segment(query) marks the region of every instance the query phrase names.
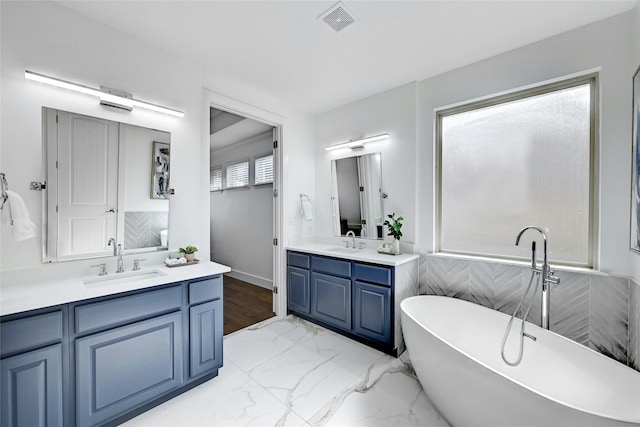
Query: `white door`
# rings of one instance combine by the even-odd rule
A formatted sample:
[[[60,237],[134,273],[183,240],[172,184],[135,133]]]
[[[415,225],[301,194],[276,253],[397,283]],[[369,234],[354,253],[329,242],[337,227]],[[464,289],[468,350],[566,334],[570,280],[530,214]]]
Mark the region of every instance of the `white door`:
[[[107,246],[108,239],[116,236],[117,213],[118,151],[119,123],[107,120],[59,111],[57,127],[58,153],[58,235],[57,260],[110,255],[113,250]]]

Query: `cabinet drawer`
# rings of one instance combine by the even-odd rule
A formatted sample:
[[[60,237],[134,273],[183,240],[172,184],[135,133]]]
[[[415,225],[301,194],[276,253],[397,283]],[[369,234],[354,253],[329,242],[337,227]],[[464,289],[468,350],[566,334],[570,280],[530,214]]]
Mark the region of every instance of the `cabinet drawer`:
[[[107,300],[75,307],[75,332],[79,334],[118,325],[164,313],[181,308],[182,302],[182,294],[180,285],[173,287],[122,297]]]
[[[0,347],[3,355],[33,348],[60,341],[63,336],[63,319],[62,310],[48,313],[0,323]]]
[[[310,257],[309,255],[293,252],[287,252],[287,265],[306,269],[310,269]]]
[[[197,281],[189,283],[189,304],[196,304],[202,302],[219,299],[222,297],[222,286],[223,280],[222,276],[217,276],[212,278]]]
[[[312,270],[316,272],[324,273],[336,276],[339,276],[347,278],[351,278],[351,262],[349,261],[340,260],[326,257],[316,256],[312,256]]]
[[[391,286],[392,269],[388,267],[376,266],[356,263],[354,266],[354,279],[386,286]]]

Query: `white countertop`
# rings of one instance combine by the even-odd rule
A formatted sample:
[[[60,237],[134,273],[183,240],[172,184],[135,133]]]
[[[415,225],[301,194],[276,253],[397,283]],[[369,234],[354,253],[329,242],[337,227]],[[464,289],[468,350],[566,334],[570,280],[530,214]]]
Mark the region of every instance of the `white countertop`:
[[[94,283],[84,284],[86,279],[93,280],[98,279],[97,275],[46,280],[48,279],[4,283],[4,280],[0,287],[0,316],[93,298],[121,293],[176,282],[202,277],[226,273],[230,271],[230,267],[207,261],[193,265],[170,268],[163,264],[146,266],[139,272],[151,272],[156,271],[162,275],[155,277],[135,280],[133,276],[131,281],[122,280],[133,272],[127,271],[120,276],[111,272],[106,278],[118,278],[113,283],[108,280]]]
[[[287,246],[285,249],[295,251],[304,252],[332,257],[372,263],[391,266],[397,266],[420,258],[418,254],[408,254],[392,255],[379,253],[373,249],[349,250],[338,245],[329,243],[295,243]]]

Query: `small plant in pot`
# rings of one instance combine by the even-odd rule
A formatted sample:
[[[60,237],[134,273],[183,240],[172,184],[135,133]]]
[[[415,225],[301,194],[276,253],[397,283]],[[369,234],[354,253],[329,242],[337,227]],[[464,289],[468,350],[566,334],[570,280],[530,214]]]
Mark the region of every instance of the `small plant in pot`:
[[[184,254],[184,256],[187,260],[187,262],[193,262],[195,259],[195,252],[199,251],[198,250],[197,247],[193,246],[187,246],[184,248],[179,248],[178,252],[182,254]]]
[[[389,219],[384,221],[384,225],[387,226],[388,232],[387,236],[393,236],[393,250],[395,254],[400,254],[399,245],[400,239],[402,236],[401,228],[403,227],[401,222],[405,219],[401,216],[396,217],[394,213],[386,215]]]

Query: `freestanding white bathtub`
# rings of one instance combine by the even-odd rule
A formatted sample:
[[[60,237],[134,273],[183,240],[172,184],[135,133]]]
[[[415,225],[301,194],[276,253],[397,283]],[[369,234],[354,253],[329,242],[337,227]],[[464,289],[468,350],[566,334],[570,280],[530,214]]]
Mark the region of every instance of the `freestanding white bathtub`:
[[[517,367],[510,367],[501,359],[501,341],[510,316],[463,300],[438,296],[415,296],[401,302],[401,321],[407,348],[416,373],[428,396],[448,421],[455,427],[487,426],[524,427],[579,427],[640,426],[640,373],[570,340],[531,324],[526,323],[525,332],[537,338],[536,342],[525,337],[523,359]],[[507,358],[512,361],[517,357],[520,322],[516,321],[507,343]]]

